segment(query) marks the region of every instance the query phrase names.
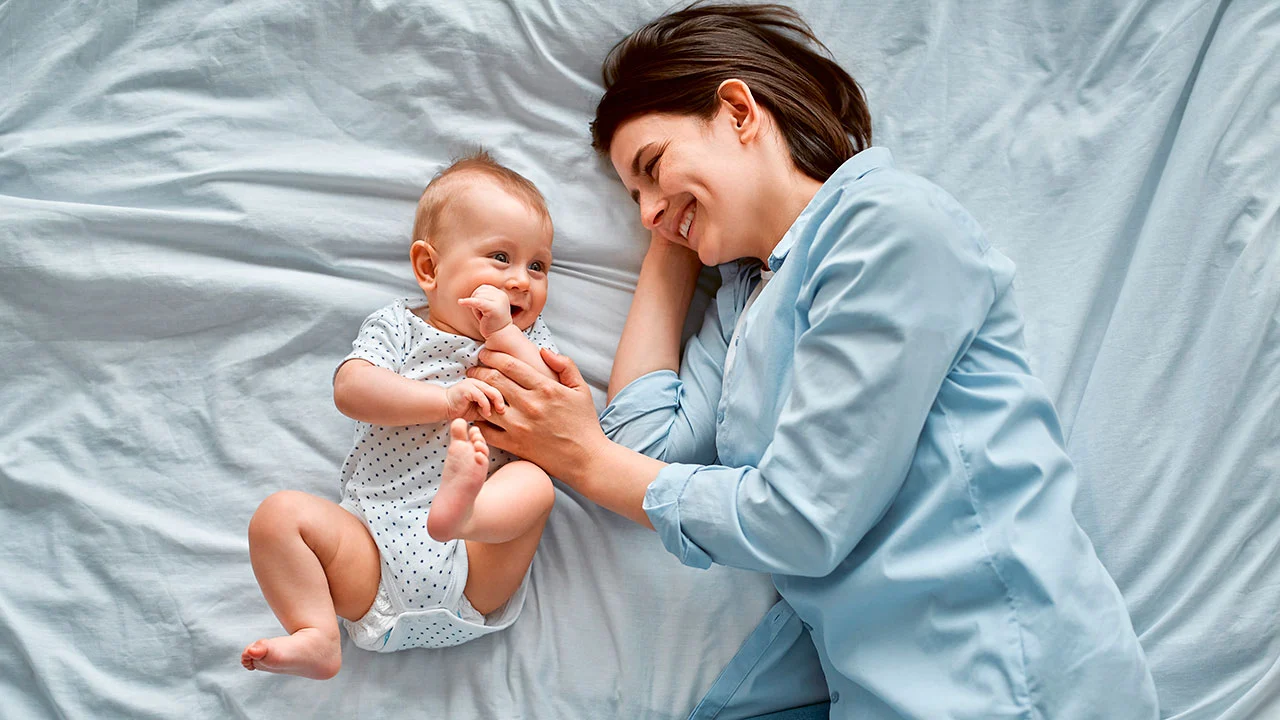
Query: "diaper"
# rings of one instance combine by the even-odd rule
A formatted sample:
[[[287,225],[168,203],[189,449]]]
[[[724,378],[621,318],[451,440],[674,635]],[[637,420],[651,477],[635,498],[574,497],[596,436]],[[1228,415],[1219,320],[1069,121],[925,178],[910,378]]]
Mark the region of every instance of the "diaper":
[[[476,610],[461,591],[465,586],[468,567],[465,543],[458,541],[451,570],[456,590],[448,593],[438,607],[408,609],[401,600],[395,584],[389,582],[387,560],[382,558],[382,572],[374,603],[358,621],[341,620],[354,644],[361,649],[377,652],[391,652],[414,648],[441,648],[454,646],[505,629],[517,619],[523,607],[529,577],[528,572],[517,590],[504,606],[486,616]],[[343,503],[343,507],[360,518],[360,510]]]

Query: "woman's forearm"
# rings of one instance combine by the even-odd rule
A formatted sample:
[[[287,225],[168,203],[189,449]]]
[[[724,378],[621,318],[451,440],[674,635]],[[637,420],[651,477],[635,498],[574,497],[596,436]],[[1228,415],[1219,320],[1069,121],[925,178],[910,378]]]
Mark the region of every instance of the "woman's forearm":
[[[649,486],[667,464],[607,440],[586,452],[585,461],[576,465],[571,472],[560,475],[561,479],[590,500],[649,529],[653,526],[643,508],[644,497]]]
[[[680,359],[680,336],[696,285],[701,266],[695,254],[686,249],[661,240],[654,240],[644,260],[636,291],[615,356],[608,392],[609,399],[633,380],[654,371],[664,369],[678,370]]]

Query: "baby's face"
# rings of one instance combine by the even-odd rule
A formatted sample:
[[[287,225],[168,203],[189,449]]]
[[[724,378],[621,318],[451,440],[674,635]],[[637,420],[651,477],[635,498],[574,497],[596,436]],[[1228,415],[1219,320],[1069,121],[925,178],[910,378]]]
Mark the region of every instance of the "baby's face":
[[[469,179],[448,207],[433,243],[436,259],[434,283],[421,283],[428,300],[432,323],[450,331],[480,339],[479,326],[471,310],[458,304],[458,299],[470,297],[480,285],[491,285],[505,291],[510,301],[512,322],[523,331],[531,326],[542,311],[546,301],[553,231],[549,221],[489,178]]]

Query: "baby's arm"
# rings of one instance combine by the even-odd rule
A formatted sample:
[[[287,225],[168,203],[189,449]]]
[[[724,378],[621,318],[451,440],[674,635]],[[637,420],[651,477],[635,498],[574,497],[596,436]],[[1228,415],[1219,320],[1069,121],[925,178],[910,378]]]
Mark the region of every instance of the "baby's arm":
[[[334,401],[340,412],[354,419],[381,426],[403,426],[444,422],[459,418],[470,421],[489,416],[495,410],[500,411],[505,408],[500,392],[486,383],[468,377],[447,388],[436,384],[410,379],[356,357],[342,364],[334,378]]]
[[[509,300],[505,292],[491,285],[482,285],[474,291],[471,297],[460,299],[459,303],[469,308],[475,313],[480,324],[480,330],[485,339],[486,348],[511,355],[533,367],[549,378],[556,379],[557,375],[542,360],[539,348],[511,320]]]

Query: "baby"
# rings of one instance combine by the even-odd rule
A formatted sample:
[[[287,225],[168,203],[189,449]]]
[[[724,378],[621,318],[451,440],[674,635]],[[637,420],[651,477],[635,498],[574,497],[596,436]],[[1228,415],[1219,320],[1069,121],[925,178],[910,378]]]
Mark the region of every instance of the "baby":
[[[523,605],[528,570],[555,497],[549,477],[537,466],[499,451],[493,455],[472,421],[506,409],[500,393],[490,385],[464,376],[483,346],[514,355],[552,377],[538,348],[555,349],[540,317],[546,298],[553,230],[543,197],[529,181],[480,152],[446,167],[425,189],[417,209],[410,260],[426,300],[399,300],[369,316],[334,377],[334,399],[339,411],[357,420],[355,444],[343,467],[341,504],[296,491],[277,492],[262,503],[249,524],[250,558],[264,597],[289,635],[255,641],[242,652],[243,667],[321,679],[333,678],[342,665],[337,615],[358,647],[383,653],[415,647],[448,647],[505,628],[517,618]]]

